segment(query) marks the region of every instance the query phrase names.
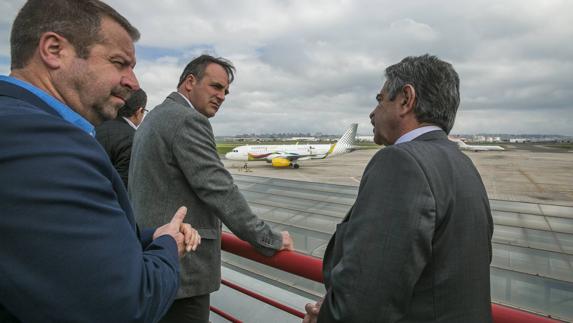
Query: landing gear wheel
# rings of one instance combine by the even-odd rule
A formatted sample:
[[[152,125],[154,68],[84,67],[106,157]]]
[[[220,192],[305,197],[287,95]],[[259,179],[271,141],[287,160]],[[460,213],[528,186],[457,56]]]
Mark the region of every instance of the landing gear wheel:
[[[296,169],[298,169],[300,166],[297,164],[293,164],[293,168]]]

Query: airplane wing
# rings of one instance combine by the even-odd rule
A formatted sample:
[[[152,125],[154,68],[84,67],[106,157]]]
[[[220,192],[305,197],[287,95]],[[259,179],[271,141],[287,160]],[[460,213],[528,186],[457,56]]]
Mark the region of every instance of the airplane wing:
[[[285,152],[278,152],[277,155],[274,156],[274,158],[282,158],[286,159],[290,161],[295,161],[302,158],[310,156],[309,154],[301,154]]]
[[[248,153],[248,157],[251,158],[257,159],[261,159],[269,157],[271,155],[273,155],[273,153],[266,153],[260,154],[252,153]]]
[[[268,159],[281,158],[291,161],[303,160],[310,159],[314,156],[316,156],[316,154],[299,154],[291,152],[276,152],[269,156]]]

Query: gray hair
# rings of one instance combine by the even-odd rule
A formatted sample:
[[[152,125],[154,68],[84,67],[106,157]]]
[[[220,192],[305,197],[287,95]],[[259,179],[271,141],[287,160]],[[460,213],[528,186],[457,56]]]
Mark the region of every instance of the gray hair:
[[[459,87],[459,77],[451,64],[441,60],[436,57],[436,56],[425,55],[416,57],[412,56],[404,58],[401,62],[390,66],[385,70],[386,80],[386,90],[391,101],[395,99],[404,86],[409,84],[415,89],[416,97],[414,112],[418,122],[425,122],[434,124],[441,127],[448,135],[454,124],[455,116],[460,102]]]

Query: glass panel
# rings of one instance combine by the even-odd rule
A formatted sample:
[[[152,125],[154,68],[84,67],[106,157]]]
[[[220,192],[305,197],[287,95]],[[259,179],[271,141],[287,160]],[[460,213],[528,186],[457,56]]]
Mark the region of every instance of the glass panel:
[[[236,182],[249,182],[264,183],[270,185],[288,188],[301,188],[318,191],[326,192],[339,193],[353,195],[357,195],[357,187],[344,185],[330,184],[326,184],[313,182],[309,182],[290,180],[272,178],[268,178],[245,175],[238,175],[236,174],[232,176]]]
[[[490,200],[495,226],[493,238],[493,255],[491,273],[492,301],[548,314],[560,319],[573,320],[573,207],[560,206],[497,200]],[[311,255],[322,257],[328,242],[337,225],[346,214],[356,197],[357,187],[306,182],[242,175],[234,175],[235,180],[255,213],[279,230],[288,230],[293,237],[296,250]],[[313,290],[320,296],[322,286],[299,282],[296,278],[288,278],[278,273],[277,279],[307,290]],[[255,264],[252,270],[259,272],[266,272]],[[233,259],[233,264],[239,260]]]
[[[573,219],[566,218],[552,217],[546,217],[547,220],[552,231],[557,232],[564,233],[573,234]]]
[[[554,280],[515,272],[502,269],[491,268],[491,293],[493,302],[505,304],[551,315],[556,318],[568,320],[573,320],[573,284]]]
[[[573,207],[562,206],[552,205],[540,205],[541,211],[542,209],[543,214],[553,216],[560,217],[564,217],[573,219]]]
[[[495,225],[492,241],[494,242],[520,246],[544,250],[560,252],[573,253],[573,240],[571,235],[564,235],[560,236],[552,232],[505,226],[501,225]]]
[[[510,201],[496,200],[490,200],[490,206],[492,210],[493,210],[522,213],[537,214],[541,214],[541,210],[538,204],[521,202]]]
[[[499,224],[503,225],[521,227],[533,229],[544,230],[548,231],[550,228],[545,218],[545,217],[539,215],[525,214],[516,213],[512,212],[498,211],[492,211],[492,216],[495,224]]]

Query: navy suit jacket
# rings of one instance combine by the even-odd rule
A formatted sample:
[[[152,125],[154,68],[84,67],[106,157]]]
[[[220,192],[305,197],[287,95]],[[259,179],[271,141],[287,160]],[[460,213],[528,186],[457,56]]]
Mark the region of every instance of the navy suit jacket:
[[[170,236],[164,236],[152,241],[153,230],[147,230],[139,234],[123,183],[102,148],[93,137],[78,127],[67,122],[53,109],[32,93],[8,82],[0,81],[0,321],[43,322],[154,322],[160,319],[171,304],[178,287],[179,266],[176,243]]]
[[[356,201],[330,241],[324,256],[323,272],[327,292],[318,317],[318,323],[345,322],[423,322],[480,323],[491,322],[490,283],[489,265],[492,257],[491,241],[493,224],[488,198],[480,176],[470,159],[458,149],[457,145],[449,140],[444,131],[431,131],[409,142],[386,147],[376,154],[365,169]]]

